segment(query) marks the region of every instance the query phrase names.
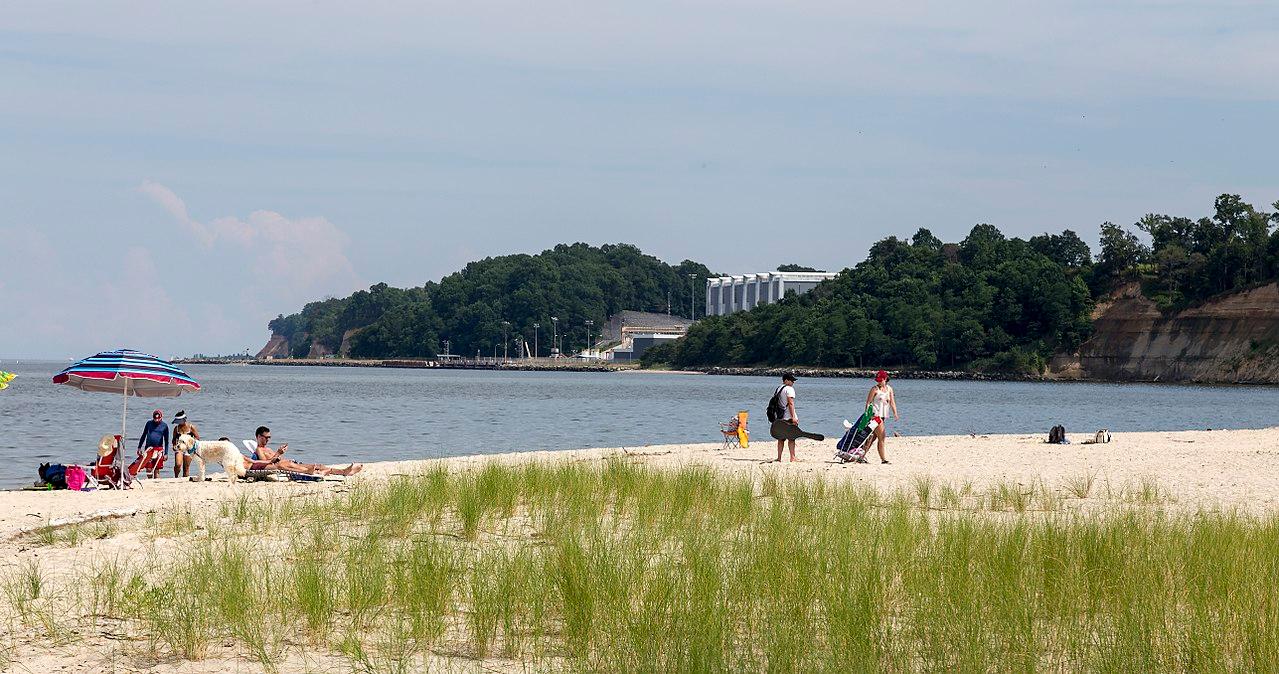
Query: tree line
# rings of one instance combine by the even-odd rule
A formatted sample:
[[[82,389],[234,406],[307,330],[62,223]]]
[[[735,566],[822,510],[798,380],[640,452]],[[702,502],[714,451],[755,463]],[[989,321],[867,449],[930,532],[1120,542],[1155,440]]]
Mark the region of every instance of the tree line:
[[[1074,347],[1089,334],[1092,299],[1085,274],[1092,257],[1087,245],[1072,231],[1025,240],[1006,238],[996,227],[981,223],[961,243],[943,243],[927,229],[919,229],[908,241],[891,236],[872,245],[866,260],[806,293],[749,311],[705,319],[694,326],[685,338],[644,354],[647,363],[665,360],[679,367],[762,364],[802,364],[833,367],[904,366],[928,368],[978,365],[1001,370],[1038,368],[1053,349]]]
[[[779,303],[699,322],[684,339],[646,352],[644,364],[668,363],[681,368],[717,365],[800,364],[835,367],[883,366],[1025,372],[1042,371],[1054,351],[1072,351],[1090,334],[1093,303],[1122,283],[1139,282],[1144,292],[1165,311],[1175,311],[1215,295],[1279,279],[1279,213],[1257,210],[1234,194],[1217,197],[1212,215],[1195,219],[1149,214],[1127,229],[1108,222],[1101,225],[1100,250],[1095,260],[1088,245],[1072,230],[1022,239],[1005,237],[994,225],[977,224],[960,243],[943,243],[923,228],[907,241],[892,236],[873,244],[866,260],[803,296],[787,297]]]
[[[990,224],[978,224],[959,243],[944,243],[924,228],[906,241],[892,235],[872,245],[866,260],[806,294],[744,312],[700,320],[683,340],[648,351],[644,361],[685,367],[773,364],[848,367],[867,366],[974,369],[1023,372],[1041,370],[1054,352],[1074,350],[1090,333],[1093,304],[1120,284],[1135,283],[1163,310],[1176,311],[1216,295],[1279,279],[1279,201],[1273,213],[1256,209],[1234,194],[1217,197],[1212,214],[1196,219],[1150,213],[1128,228],[1104,222],[1097,256],[1074,231],[1011,239]],[[308,303],[301,312],[270,321],[272,331],[289,339],[290,351],[300,358],[316,343],[335,353],[350,332],[350,356],[368,358],[435,357],[447,338],[454,354],[492,353],[505,335],[533,340],[536,323],[540,323],[541,354],[549,353],[550,316],[559,316],[567,353],[586,344],[586,320],[598,326],[620,310],[667,311],[687,316],[690,298],[703,317],[707,266],[688,260],[671,266],[627,243],[594,247],[578,242],[535,254],[493,257],[472,263],[436,283],[401,290],[381,283],[343,298]],[[778,269],[809,269],[790,263]]]
[[[291,355],[303,358],[315,343],[336,354],[349,331],[349,356],[360,358],[435,358],[448,340],[451,353],[465,355],[492,354],[495,347],[501,352],[504,339],[525,338],[531,347],[537,340],[541,355],[549,355],[553,316],[559,319],[558,326],[565,349],[586,347],[586,320],[594,321],[596,334],[609,316],[623,310],[666,312],[668,305],[675,315],[689,315],[690,297],[699,316],[704,313],[704,284],[710,273],[705,265],[688,260],[672,266],[629,244],[608,244],[597,247],[580,243],[562,244],[535,255],[521,254],[484,258],[438,281],[411,288],[397,288],[381,283],[348,296],[309,303],[297,314],[281,315],[268,323],[273,333],[287,337]],[[511,354],[516,353],[513,343],[507,342]]]
[[[1274,212],[1259,210],[1242,200],[1239,195],[1223,194],[1215,200],[1213,214],[1196,219],[1149,213],[1128,229],[1108,222],[1101,226],[1100,251],[1093,286],[1100,293],[1120,282],[1140,282],[1144,293],[1165,311],[1175,311],[1200,302],[1213,296],[1273,281],[1279,277],[1279,200],[1273,204]]]

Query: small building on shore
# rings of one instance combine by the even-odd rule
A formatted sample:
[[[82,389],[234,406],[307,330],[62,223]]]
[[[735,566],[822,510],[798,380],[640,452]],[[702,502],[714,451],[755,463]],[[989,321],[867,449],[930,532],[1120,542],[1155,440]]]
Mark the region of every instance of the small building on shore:
[[[707,316],[725,315],[740,311],[749,310],[759,305],[773,303],[790,294],[805,294],[824,281],[836,277],[838,272],[769,272],[727,276],[707,279],[706,292]]]
[[[627,362],[638,361],[648,349],[658,345],[671,342],[682,337],[683,333],[636,332],[628,334],[623,344],[604,352],[606,359],[618,362]]]
[[[623,311],[609,318],[601,333],[601,338],[597,348],[603,348],[602,354],[604,359],[619,362],[627,362],[639,360],[643,353],[653,346],[675,340],[685,335],[693,321],[685,317],[647,312]]]

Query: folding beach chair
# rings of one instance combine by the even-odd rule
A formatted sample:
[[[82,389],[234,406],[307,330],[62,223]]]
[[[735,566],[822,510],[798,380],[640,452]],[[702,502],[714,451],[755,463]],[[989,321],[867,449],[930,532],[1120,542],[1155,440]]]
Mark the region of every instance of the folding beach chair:
[[[98,455],[90,471],[90,476],[105,488],[116,489],[128,488],[132,481],[132,477],[124,467],[121,451],[122,439],[120,435],[105,436],[99,447]]]
[[[727,422],[721,422],[719,426],[723,439],[721,450],[735,448],[744,448],[749,446],[748,412],[743,410]]]
[[[130,475],[135,477],[141,472],[148,475],[153,474],[158,476],[159,472],[163,467],[165,460],[165,450],[161,447],[151,447],[144,450],[139,456],[128,468]]]

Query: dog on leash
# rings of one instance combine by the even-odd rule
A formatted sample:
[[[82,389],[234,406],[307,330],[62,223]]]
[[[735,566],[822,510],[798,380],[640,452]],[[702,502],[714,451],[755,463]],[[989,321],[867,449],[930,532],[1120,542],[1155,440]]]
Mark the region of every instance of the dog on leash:
[[[205,462],[220,463],[223,467],[228,477],[229,482],[234,483],[237,479],[245,476],[245,468],[243,456],[231,441],[208,441],[196,440],[191,434],[181,434],[174,444],[175,449],[182,452],[186,452],[194,459],[198,466],[198,477],[191,477],[192,481],[203,482],[205,478]]]

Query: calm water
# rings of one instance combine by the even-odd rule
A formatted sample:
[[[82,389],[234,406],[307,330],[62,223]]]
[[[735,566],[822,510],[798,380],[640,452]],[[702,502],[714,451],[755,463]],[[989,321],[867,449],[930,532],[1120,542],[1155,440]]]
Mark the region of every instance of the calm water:
[[[130,398],[128,430],[133,446],[153,408],[163,408],[167,419],[183,408],[205,438],[250,439],[257,424],[271,426],[275,443],[288,442],[296,460],[330,463],[425,458],[478,453],[690,442],[718,442],[717,423],[741,409],[750,410],[756,438],[767,438],[763,412],[775,386],[774,379],[637,373],[552,373],[263,366],[190,366],[186,370],[204,385],[202,392],[173,399]],[[904,421],[895,427],[906,435],[1045,432],[1052,424],[1064,424],[1070,433],[1106,427],[1116,431],[1267,427],[1279,424],[1279,388],[1208,387],[1122,384],[944,382],[901,380],[894,383]],[[101,434],[120,432],[121,397],[52,385],[49,378],[66,363],[7,362],[0,367],[21,375],[0,398],[0,487],[33,482],[40,461],[89,463]],[[871,381],[803,378],[797,385],[797,406],[805,429],[830,435],[842,432],[841,419],[859,414]]]

